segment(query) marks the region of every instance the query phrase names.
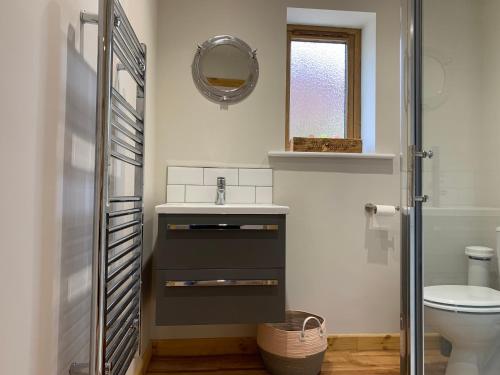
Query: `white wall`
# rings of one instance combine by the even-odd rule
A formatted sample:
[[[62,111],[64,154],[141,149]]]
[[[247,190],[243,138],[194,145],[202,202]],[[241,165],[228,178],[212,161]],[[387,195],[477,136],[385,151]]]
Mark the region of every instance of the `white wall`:
[[[480,0],[480,7],[481,25],[480,29],[481,65],[480,69],[481,75],[481,128],[476,136],[481,146],[481,160],[480,167],[481,173],[477,180],[476,186],[481,189],[481,200],[480,205],[489,205],[500,208],[500,195],[498,187],[500,183],[500,165],[498,161],[500,157],[500,108],[498,104],[500,99],[500,50],[498,46],[498,37],[500,33],[500,25],[498,21],[500,14],[500,2],[493,0]]]
[[[3,301],[0,316],[0,373],[26,375],[67,374],[69,364],[74,361],[88,361],[90,267],[93,207],[93,156],[95,100],[96,27],[90,26],[80,29],[79,13],[82,8],[94,13],[97,9],[97,0],[62,1],[48,0],[25,1],[5,2],[0,17],[0,32],[4,59],[0,63],[3,74],[0,101],[3,134],[0,138],[2,182],[0,203],[5,213],[0,220],[1,236],[0,295]],[[154,41],[155,1],[137,2],[129,0],[124,4],[142,40],[153,47]],[[151,210],[147,210],[146,244],[151,244]],[[146,168],[148,179],[146,185],[147,203],[151,194],[151,170]],[[151,72],[154,71],[154,56],[150,48]],[[153,103],[151,99],[146,112],[152,114]],[[154,132],[149,132],[146,141],[154,139]],[[152,81],[150,92],[155,89]]]
[[[426,0],[424,4],[424,57],[424,103],[428,104],[424,110],[424,146],[438,151],[433,159],[424,161],[424,193],[431,196],[430,209],[424,212],[424,257],[426,285],[445,284],[462,284],[467,282],[467,258],[464,253],[466,245],[481,245],[496,248],[495,227],[500,225],[498,186],[500,182],[499,150],[500,138],[500,113],[498,103],[500,96],[500,54],[497,41],[500,30],[497,20],[500,13],[500,2],[492,0]],[[497,264],[495,258],[492,263],[492,286],[498,286],[495,279]],[[443,63],[446,78],[445,85],[440,84],[443,70],[436,61]]]
[[[344,160],[312,161],[288,161],[268,160],[267,151],[284,149],[286,65],[286,27],[287,7],[374,12],[377,18],[376,148],[378,152],[400,153],[399,112],[399,59],[400,5],[398,0],[313,0],[255,0],[251,1],[237,0],[159,0],[157,115],[155,190],[155,203],[164,203],[166,196],[166,165],[173,160],[190,163],[271,165],[275,170],[275,202],[291,206],[287,230],[287,303],[289,308],[302,309],[325,315],[330,333],[381,332],[399,332],[399,223],[396,217],[389,222],[389,231],[371,231],[363,207],[366,202],[397,204],[399,200],[399,159],[387,162]],[[241,38],[258,50],[260,77],[254,93],[243,102],[225,111],[200,96],[192,81],[190,67],[198,43],[218,34],[231,34]],[[153,327],[153,338],[237,335],[252,334],[254,327]]]
[[[481,127],[481,49],[480,12],[479,3],[474,0],[442,0],[438,1],[426,0],[424,6],[424,104],[432,104],[432,108],[425,107],[423,116],[424,126],[424,143],[426,148],[433,148],[436,152],[436,157],[424,163],[424,186],[431,197],[431,206],[471,206],[480,204],[479,186],[475,184],[476,175],[482,159],[481,154],[482,150],[481,139],[478,132]],[[447,82],[444,86],[438,83],[444,77],[437,61],[443,64]],[[453,13],[448,12],[453,7]],[[437,99],[438,105],[434,104]]]
[[[431,204],[436,207],[465,206],[499,207],[500,201],[497,187],[500,180],[500,170],[497,160],[500,131],[498,125],[500,114],[498,107],[500,69],[498,68],[500,60],[496,39],[500,31],[496,19],[500,13],[498,2],[490,0],[447,0],[433,1],[429,0],[424,2],[424,104],[431,104],[424,109],[424,142],[426,147],[437,149],[437,155],[433,160],[425,162],[425,187],[432,199]],[[446,84],[442,86],[443,70],[446,76]],[[439,67],[439,60],[445,69]],[[448,12],[453,7],[453,13]]]

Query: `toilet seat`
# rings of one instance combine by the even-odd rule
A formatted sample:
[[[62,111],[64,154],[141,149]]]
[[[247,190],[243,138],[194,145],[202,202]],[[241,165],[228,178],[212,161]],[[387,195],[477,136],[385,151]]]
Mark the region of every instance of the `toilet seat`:
[[[439,285],[435,286],[429,286],[424,288],[424,305],[430,307],[442,310],[467,313],[488,314],[500,313],[500,291],[485,287],[462,285]]]

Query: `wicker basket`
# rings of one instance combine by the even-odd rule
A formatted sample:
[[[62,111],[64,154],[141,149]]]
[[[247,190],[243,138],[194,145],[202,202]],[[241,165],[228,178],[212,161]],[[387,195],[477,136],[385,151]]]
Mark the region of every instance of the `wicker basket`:
[[[327,347],[327,338],[325,332],[325,320],[321,317],[304,312],[298,311],[288,311],[286,314],[286,320],[284,323],[272,324],[263,324],[259,325],[257,337],[257,342],[265,365],[268,371],[274,375],[316,375],[320,373],[324,357]]]

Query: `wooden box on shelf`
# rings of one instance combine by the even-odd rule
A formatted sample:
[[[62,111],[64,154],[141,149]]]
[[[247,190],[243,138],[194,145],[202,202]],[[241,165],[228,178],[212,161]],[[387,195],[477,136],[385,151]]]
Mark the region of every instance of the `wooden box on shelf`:
[[[344,138],[316,138],[294,137],[290,141],[290,151],[303,152],[328,152],[351,153],[362,153],[362,139]]]

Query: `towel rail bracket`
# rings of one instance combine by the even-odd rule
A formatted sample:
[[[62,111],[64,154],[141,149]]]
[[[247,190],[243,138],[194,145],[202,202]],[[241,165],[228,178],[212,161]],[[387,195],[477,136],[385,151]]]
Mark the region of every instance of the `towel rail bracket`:
[[[90,13],[85,12],[87,11],[81,11],[80,14],[80,22],[83,24],[89,24],[98,25],[98,14]]]
[[[83,9],[80,13],[80,22],[83,24],[98,25],[99,21],[99,17],[98,14],[94,13],[89,13],[84,10]],[[121,22],[120,17],[119,17],[115,15],[114,22],[114,26],[119,26]]]
[[[89,363],[72,363],[69,370],[69,375],[88,375],[90,374],[90,370]],[[106,367],[105,374],[103,375],[111,375],[111,368],[107,363],[105,367]]]

